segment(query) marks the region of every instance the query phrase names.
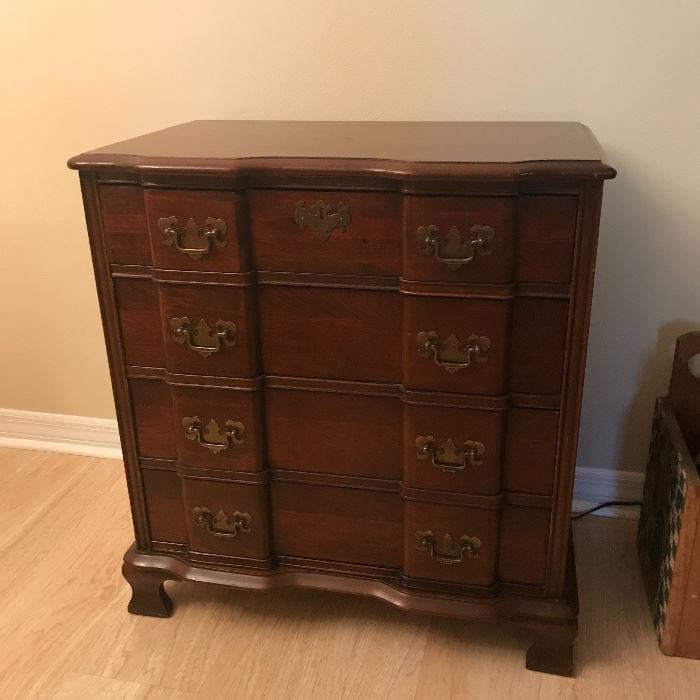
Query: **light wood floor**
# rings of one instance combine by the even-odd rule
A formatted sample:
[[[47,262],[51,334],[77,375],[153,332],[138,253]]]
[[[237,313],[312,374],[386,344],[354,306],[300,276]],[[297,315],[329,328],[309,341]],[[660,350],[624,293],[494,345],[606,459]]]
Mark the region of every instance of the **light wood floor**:
[[[634,522],[596,517],[583,518],[575,527],[582,612],[577,654],[577,678],[568,679],[527,672],[524,667],[525,637],[517,630],[408,615],[378,601],[291,589],[258,595],[176,582],[168,585],[178,609],[168,620],[132,616],[125,611],[130,591],[120,575],[120,559],[132,538],[126,490],[120,462],[0,448],[0,698],[49,698],[248,699],[390,699],[593,698],[700,698],[700,662],[663,657],[657,649],[634,553]]]

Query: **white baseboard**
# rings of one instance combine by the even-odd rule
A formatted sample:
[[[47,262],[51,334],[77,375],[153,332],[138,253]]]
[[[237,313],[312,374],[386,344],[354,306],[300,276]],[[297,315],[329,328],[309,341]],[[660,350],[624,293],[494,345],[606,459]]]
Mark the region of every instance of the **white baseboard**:
[[[118,429],[116,420],[6,409],[0,409],[0,446],[89,456],[114,459],[122,459]]]
[[[604,502],[617,500],[628,501],[641,501],[645,477],[644,473],[585,467],[578,466],[576,470],[574,490],[573,512],[578,513]],[[639,519],[639,507],[615,506],[596,511],[595,515],[632,519]]]
[[[11,447],[115,459],[121,459],[121,450],[116,420],[105,419],[4,409],[0,409],[0,446]],[[576,471],[573,508],[574,512],[581,512],[600,503],[613,500],[641,501],[644,478],[644,473],[585,467],[578,467]],[[637,519],[640,509],[629,507],[613,507],[597,511],[596,515]]]

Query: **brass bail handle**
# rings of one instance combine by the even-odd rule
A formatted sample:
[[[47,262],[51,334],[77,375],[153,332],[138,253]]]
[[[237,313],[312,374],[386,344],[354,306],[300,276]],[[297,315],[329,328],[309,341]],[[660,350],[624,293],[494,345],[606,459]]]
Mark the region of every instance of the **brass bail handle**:
[[[468,337],[466,345],[462,345],[458,337],[452,333],[446,340],[441,342],[438,335],[435,331],[419,332],[417,336],[418,355],[428,358],[432,357],[435,364],[451,374],[476,364],[480,364],[488,361],[487,353],[491,346],[489,337],[473,334]]]
[[[483,443],[477,441],[465,440],[462,447],[458,448],[451,438],[445,441],[440,446],[432,435],[418,436],[415,441],[417,458],[423,460],[430,459],[433,466],[446,473],[453,473],[464,471],[467,466],[479,466],[483,464],[483,457],[486,449]],[[439,455],[443,455],[444,459],[439,459]]]
[[[205,428],[201,422],[198,416],[182,418],[182,423],[186,438],[190,440],[196,440],[199,444],[215,454],[227,449],[233,445],[242,444],[244,440],[243,435],[246,427],[240,422],[227,420],[225,424],[225,430],[221,430],[216,420],[211,419]]]
[[[213,331],[204,319],[200,319],[193,329],[189,317],[172,318],[170,322],[173,340],[178,343],[182,344],[186,343],[188,347],[206,358],[220,351],[225,347],[231,347],[236,345],[236,336],[237,328],[234,322],[218,320]]]
[[[251,529],[252,518],[250,514],[246,512],[234,511],[233,515],[228,515],[225,511],[220,510],[214,514],[208,507],[202,506],[193,508],[192,513],[195,525],[204,528],[209,535],[226,539],[232,539],[238,536],[239,533],[250,533]]]
[[[467,535],[463,535],[455,542],[450,534],[446,533],[442,538],[440,548],[436,543],[435,534],[430,530],[425,531],[416,531],[416,549],[420,551],[427,551],[432,559],[443,565],[453,565],[461,563],[466,559],[478,558],[480,549],[482,544],[479,538]]]
[[[179,251],[196,260],[211,253],[212,245],[220,249],[226,245],[226,238],[227,226],[225,220],[208,217],[205,221],[203,227],[199,227],[192,218],[188,219],[184,226],[180,226],[177,217],[171,216],[158,219],[157,226],[161,233],[161,244],[168,246],[174,246]],[[189,247],[184,242],[188,240],[203,241],[202,247]]]
[[[451,269],[455,270],[474,261],[477,256],[489,256],[492,252],[491,244],[495,234],[492,226],[473,225],[468,233],[463,234],[457,226],[453,226],[449,229],[443,242],[438,225],[420,226],[416,232],[419,254],[426,256],[433,254],[436,260]]]

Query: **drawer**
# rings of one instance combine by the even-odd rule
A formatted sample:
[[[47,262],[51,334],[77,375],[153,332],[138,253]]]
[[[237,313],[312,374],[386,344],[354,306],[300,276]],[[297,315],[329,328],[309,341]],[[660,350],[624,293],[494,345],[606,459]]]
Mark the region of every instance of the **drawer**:
[[[141,469],[141,478],[149,526],[150,537],[152,541],[173,544],[183,545],[187,543],[187,531],[183,506],[180,478],[175,471],[155,469]]]
[[[165,341],[166,365],[169,371],[176,373],[236,377],[250,377],[259,375],[257,323],[255,305],[255,292],[253,287],[193,284],[175,284],[159,283],[159,291],[163,337]]]
[[[277,554],[295,557],[395,568],[401,567],[402,503],[398,493],[284,482],[273,482],[271,490],[274,519],[274,541]]]
[[[130,366],[149,367],[163,367],[165,362],[157,285],[149,278],[140,278],[118,277],[113,279],[117,304],[126,364]]]
[[[388,291],[265,285],[260,287],[260,328],[264,371],[268,375],[399,383],[401,373],[401,296],[393,291]]]
[[[268,461],[270,468],[396,480],[401,478],[402,458],[401,403],[397,397],[359,395],[355,394],[269,388],[265,394],[265,405]]]
[[[514,237],[516,214],[516,199],[503,197],[405,196],[403,207],[403,277],[412,280],[481,283],[508,283],[513,279]]]
[[[245,209],[242,197],[234,192],[183,190],[149,189],[144,191],[154,266],[161,269],[230,272],[246,271],[250,269],[250,257],[245,218]]]
[[[551,512],[547,509],[507,505],[503,508],[501,522],[501,540],[498,561],[498,574],[499,580],[510,583],[535,586],[544,585],[546,575],[550,530]]]
[[[176,443],[176,427],[174,419],[170,385],[161,379],[155,378],[130,378],[129,385],[131,404],[137,441],[137,449],[139,457],[146,458],[175,460],[177,456]]]
[[[563,299],[517,298],[513,306],[513,326],[510,356],[510,389],[512,393],[556,395],[561,394],[562,387],[568,320],[568,301]]]
[[[522,282],[547,283],[567,283],[571,282],[576,225],[578,210],[578,200],[577,196],[561,195],[528,195],[519,198],[516,258],[517,280]]]
[[[140,187],[134,186],[102,185],[99,189],[99,195],[102,226],[108,259],[112,263],[151,266],[151,249],[148,231],[143,191]]]
[[[447,407],[404,404],[404,483],[410,487],[432,490],[491,495],[499,492],[501,483],[501,459],[504,428],[504,411],[489,411]]]
[[[396,194],[357,193],[325,191],[260,191],[249,192],[250,217],[256,270],[346,274],[399,277],[401,264],[400,221],[400,196]]]
[[[557,411],[520,408],[514,408],[509,411],[504,464],[504,491],[537,495],[551,495],[553,491],[553,484],[556,459],[559,415]]]
[[[239,483],[191,478],[183,478],[182,483],[183,502],[190,551],[254,559],[267,559],[270,555],[270,520],[266,486],[262,484]]]
[[[499,509],[438,504],[407,500],[405,506],[404,551],[404,572],[407,577],[472,585],[490,586],[495,582],[495,572],[498,549]]]
[[[407,388],[474,394],[499,395],[505,393],[507,345],[510,302],[502,301],[407,296],[404,300],[403,383]]]
[[[238,389],[186,386],[178,385],[171,387],[178,461],[188,466],[231,471],[257,471],[262,469],[264,464],[264,448],[262,392]]]

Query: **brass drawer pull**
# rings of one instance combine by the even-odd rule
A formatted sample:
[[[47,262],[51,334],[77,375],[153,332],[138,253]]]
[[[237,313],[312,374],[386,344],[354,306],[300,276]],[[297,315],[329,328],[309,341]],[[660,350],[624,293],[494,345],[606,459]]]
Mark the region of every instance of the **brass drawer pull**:
[[[416,232],[419,253],[425,256],[433,254],[437,261],[446,265],[451,270],[459,269],[463,265],[471,263],[477,255],[486,256],[492,253],[490,245],[494,237],[494,229],[489,226],[475,225],[471,227],[469,234],[462,234],[457,226],[452,226],[445,237],[444,244],[441,238],[439,229],[436,225],[420,226]]]
[[[214,514],[206,507],[195,507],[192,511],[195,525],[204,528],[208,534],[227,539],[234,539],[240,532],[249,533],[251,529],[252,518],[249,513],[236,511],[230,516],[222,510]]]
[[[483,464],[483,456],[485,452],[485,447],[483,443],[469,440],[465,440],[462,447],[458,449],[451,437],[439,445],[434,436],[418,436],[414,442],[417,450],[416,457],[422,460],[431,459],[432,465],[444,472],[452,473],[463,471],[467,465],[478,466]]]
[[[190,440],[195,440],[214,454],[218,453],[234,444],[242,444],[244,440],[243,435],[246,427],[240,422],[229,420],[225,422],[226,430],[222,431],[215,420],[211,419],[205,428],[202,424],[198,416],[182,418],[182,422],[185,432],[185,437]]]
[[[224,347],[236,346],[236,323],[218,320],[215,325],[216,330],[214,334],[204,319],[200,319],[193,329],[188,317],[181,318],[172,318],[170,324],[174,341],[181,344],[186,342],[188,347],[206,357],[218,352]]]
[[[469,367],[474,363],[483,363],[489,360],[486,355],[491,345],[489,337],[472,334],[468,337],[466,346],[462,346],[461,341],[452,333],[442,344],[436,331],[419,332],[417,338],[418,354],[423,357],[432,357],[435,364],[441,367],[451,374]]]
[[[331,206],[320,200],[308,204],[302,200],[296,203],[294,214],[294,220],[302,230],[306,226],[313,230],[318,240],[323,242],[328,240],[335,229],[339,229],[344,232],[351,222],[350,214],[348,205],[338,202],[336,211],[332,213]]]
[[[451,565],[460,563],[464,561],[465,557],[469,559],[478,558],[481,542],[478,538],[466,535],[462,535],[456,544],[450,534],[446,533],[442,538],[440,551],[436,548],[434,532],[428,531],[416,531],[416,548],[420,551],[428,551],[431,558],[435,559],[438,563],[445,565]]]
[[[226,236],[227,226],[224,220],[209,217],[205,220],[203,228],[199,228],[193,219],[189,218],[183,228],[179,226],[177,217],[171,217],[159,218],[157,225],[161,233],[161,244],[169,246],[174,245],[181,252],[197,260],[211,252],[212,241],[217,248],[223,248],[226,244]],[[183,241],[192,240],[204,241],[204,247],[187,247]]]

